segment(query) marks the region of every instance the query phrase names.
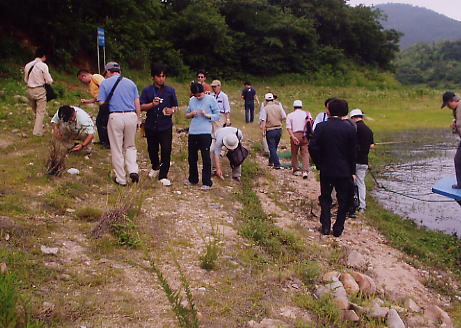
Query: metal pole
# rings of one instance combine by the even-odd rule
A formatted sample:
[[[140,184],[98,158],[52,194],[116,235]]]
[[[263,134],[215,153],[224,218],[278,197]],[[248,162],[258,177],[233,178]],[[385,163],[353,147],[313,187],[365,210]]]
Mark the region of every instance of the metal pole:
[[[106,63],[105,46],[104,45],[103,48],[103,53],[104,67]]]
[[[97,38],[97,53],[98,67],[98,71],[99,75],[101,73],[100,68],[100,61],[99,50],[99,46],[98,35]]]

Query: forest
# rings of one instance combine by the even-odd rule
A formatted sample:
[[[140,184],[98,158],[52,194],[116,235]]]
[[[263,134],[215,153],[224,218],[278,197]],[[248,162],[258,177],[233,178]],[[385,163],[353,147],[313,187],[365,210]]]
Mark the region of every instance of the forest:
[[[416,84],[424,84],[431,87],[442,88],[454,88],[461,84],[461,40],[456,41],[441,41],[433,44],[419,43],[401,52],[396,60],[396,77],[401,83],[409,85]]]
[[[235,78],[243,73],[254,76],[273,76],[283,73],[295,73],[307,75],[311,73],[345,71],[353,67],[367,67],[387,71],[398,52],[399,33],[393,30],[384,30],[379,22],[380,12],[364,6],[352,7],[344,0],[115,0],[49,0],[43,1],[17,0],[13,2],[3,0],[0,4],[1,21],[0,32],[5,36],[0,43],[0,58],[7,58],[15,55],[6,44],[12,40],[20,40],[31,46],[42,46],[49,52],[49,62],[64,69],[74,66],[83,66],[94,69],[96,53],[96,27],[105,27],[107,59],[120,61],[134,69],[145,69],[153,61],[167,63],[172,75],[183,76],[198,68],[206,68],[212,75],[224,78]]]

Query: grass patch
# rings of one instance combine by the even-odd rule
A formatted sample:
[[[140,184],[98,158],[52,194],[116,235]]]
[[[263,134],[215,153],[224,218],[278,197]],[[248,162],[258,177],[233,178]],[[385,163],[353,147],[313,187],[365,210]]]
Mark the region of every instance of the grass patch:
[[[331,296],[321,298],[317,299],[309,295],[303,294],[305,295],[296,295],[294,301],[296,305],[307,310],[315,316],[316,327],[332,327],[339,328],[346,327],[345,321],[341,320],[339,310],[337,310],[332,300]]]
[[[385,209],[374,200],[370,198],[366,217],[367,221],[377,228],[390,242],[391,246],[396,248],[419,260],[425,264],[437,268],[447,268],[459,276],[461,275],[461,241],[455,236],[447,235],[441,232],[433,231],[420,227],[412,221],[408,220],[404,220],[399,216]]]
[[[100,218],[103,213],[104,212],[100,209],[95,208],[91,207],[78,208],[75,214],[78,218],[84,221],[88,221],[91,222],[96,221]]]

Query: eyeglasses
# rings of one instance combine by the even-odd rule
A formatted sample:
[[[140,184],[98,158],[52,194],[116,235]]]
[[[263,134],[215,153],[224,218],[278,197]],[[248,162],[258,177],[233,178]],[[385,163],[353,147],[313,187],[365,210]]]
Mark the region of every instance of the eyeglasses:
[[[206,77],[204,76],[197,76],[198,79],[202,79]]]
[[[219,87],[219,85],[213,85],[215,86],[210,86],[213,88]]]

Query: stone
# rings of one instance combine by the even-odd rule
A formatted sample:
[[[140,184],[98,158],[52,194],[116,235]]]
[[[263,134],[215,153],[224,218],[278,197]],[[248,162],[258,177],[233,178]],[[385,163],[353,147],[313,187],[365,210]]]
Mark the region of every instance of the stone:
[[[445,327],[449,328],[453,327],[453,324],[451,319],[446,312],[436,305],[430,305],[429,307],[425,309],[424,316],[425,318],[429,319],[429,321],[436,323],[441,323],[445,325]]]
[[[354,303],[350,302],[349,305],[349,309],[353,310],[357,313],[365,313],[367,311],[366,308],[365,308]]]
[[[284,322],[280,320],[264,318],[259,324],[260,325],[255,327],[262,328],[283,328],[288,327],[285,322]]]
[[[376,285],[372,278],[364,274],[363,274],[356,272],[351,272],[351,274],[359,286],[361,292],[366,295],[372,295],[376,293]]]
[[[334,271],[333,271],[325,273],[322,277],[322,281],[326,282],[337,281],[339,280],[340,274],[341,273]]]
[[[383,301],[379,299],[374,299],[376,300],[373,300],[367,312],[367,316],[371,318],[385,318],[389,312],[389,308],[388,307],[384,307],[380,306],[384,303]]]
[[[81,172],[77,169],[75,168],[71,168],[67,170],[68,173],[72,175],[77,175]]]
[[[333,302],[337,309],[343,310],[347,310],[349,307],[349,303],[346,290],[344,288],[343,284],[339,281],[334,281],[322,287],[321,289],[320,286],[317,290],[319,297],[323,297],[326,295],[331,294],[333,298]]]
[[[43,245],[40,248],[40,249],[43,254],[50,255],[57,255],[58,252],[58,248],[48,247],[47,247]]]
[[[357,269],[361,269],[366,268],[367,264],[367,260],[366,259],[362,254],[355,250],[351,250],[348,254],[346,263],[348,267],[351,267]]]
[[[339,278],[339,279],[342,283],[348,295],[353,295],[357,294],[360,290],[359,286],[352,276],[348,273],[342,273]]]
[[[357,322],[355,321],[360,321],[360,318],[354,310],[344,310],[343,312],[342,310],[341,316],[342,320],[350,321]]]
[[[411,328],[415,328],[426,327],[430,326],[430,325],[426,319],[420,315],[412,315],[414,316],[407,317],[406,322],[408,327]]]
[[[404,323],[395,309],[390,309],[387,315],[387,318],[386,323],[388,327],[389,328],[405,328],[405,324]]]
[[[0,263],[0,273],[2,274],[6,274],[8,270],[7,267],[8,266],[4,263]]]

